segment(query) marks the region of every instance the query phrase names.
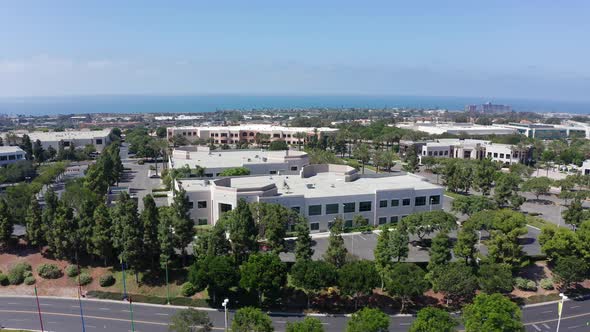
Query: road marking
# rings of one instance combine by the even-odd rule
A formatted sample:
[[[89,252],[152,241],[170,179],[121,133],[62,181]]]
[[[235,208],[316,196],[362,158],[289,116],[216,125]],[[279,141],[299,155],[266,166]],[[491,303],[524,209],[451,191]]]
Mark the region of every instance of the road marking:
[[[7,319],[7,321],[11,321],[20,322],[29,321],[29,319]]]
[[[537,325],[533,324],[532,325],[537,331],[541,331],[541,330]]]
[[[573,326],[567,328],[570,329],[571,329],[583,327],[585,325],[576,325],[578,326]]]
[[[541,312],[543,313],[552,313],[553,311],[554,310],[550,310],[546,311]]]
[[[77,308],[80,306],[76,305],[71,305],[72,308]]]
[[[85,325],[85,327],[90,328],[96,328],[96,326],[90,325]]]
[[[549,327],[548,325],[544,323],[542,324],[545,328],[550,329],[550,325]]]
[[[410,325],[410,323],[401,323],[398,325],[403,326]]]
[[[578,305],[575,306],[571,306],[570,308],[572,309],[582,307]]]
[[[131,320],[120,318],[113,318],[100,316],[84,315],[85,318],[105,320],[110,321],[131,322]],[[0,312],[4,313],[27,314],[35,315],[38,314],[38,311],[14,310],[6,310],[0,309]],[[69,317],[74,317],[78,318],[79,314],[58,313],[54,312],[43,312],[42,314],[45,316],[52,316],[50,315]],[[166,323],[149,321],[138,320],[134,320],[134,323],[147,324],[164,326],[168,326],[170,324]],[[224,330],[224,328],[214,327],[213,326],[212,330]]]
[[[556,317],[555,319],[551,319],[542,321],[537,321],[523,324],[526,326],[531,325],[540,324],[548,328],[551,328],[545,323],[549,323],[554,322],[558,320]],[[582,317],[590,315],[590,313],[585,313],[581,314],[562,317],[561,320],[565,320]]]
[[[13,305],[17,305],[20,303],[9,302],[6,304]]]
[[[360,234],[358,236],[364,240],[368,240]]]
[[[164,316],[169,316],[169,314],[165,313],[155,313],[155,315]]]
[[[111,310],[108,308],[100,307],[99,310],[103,310],[107,311]]]

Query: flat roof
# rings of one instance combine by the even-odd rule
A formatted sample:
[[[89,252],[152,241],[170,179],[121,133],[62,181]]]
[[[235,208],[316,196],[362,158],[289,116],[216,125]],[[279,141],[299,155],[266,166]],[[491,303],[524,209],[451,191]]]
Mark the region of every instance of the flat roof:
[[[273,184],[275,184],[280,196],[303,196],[312,198],[316,197],[347,196],[363,194],[372,194],[379,190],[419,189],[441,189],[442,187],[429,183],[424,178],[412,174],[372,177],[367,177],[363,176],[351,182],[345,182],[344,177],[341,173],[323,172],[307,178],[303,178],[298,175],[284,175],[232,177],[230,187],[238,189],[259,188]],[[208,187],[206,180],[181,179],[183,187],[188,191],[199,191]],[[212,184],[213,180],[208,182]]]
[[[35,132],[30,132],[18,131],[14,133],[20,136],[25,134],[29,136],[32,141],[38,140],[43,141],[57,141],[67,139],[90,139],[99,137],[105,137],[109,135],[112,129],[104,129],[100,130],[84,130],[56,132],[43,132],[39,131]]]
[[[24,150],[17,146],[0,146],[0,153],[13,153],[20,152],[24,153]]]
[[[277,151],[247,150],[215,150],[211,151],[188,151],[190,159],[176,157],[172,157],[172,161],[175,168],[179,168],[188,164],[192,169],[197,165],[204,168],[239,167],[248,164],[272,163],[283,162],[287,154],[287,150]],[[299,157],[307,156],[307,153],[300,151],[288,150],[288,156]],[[176,154],[184,152],[181,150],[175,150]]]
[[[168,129],[181,130],[192,130],[196,129],[201,130],[226,130],[230,131],[234,130],[237,131],[241,130],[264,131],[286,131],[307,132],[312,131],[315,129],[326,132],[331,131],[339,131],[335,128],[323,127],[290,127],[280,126],[265,124],[243,124],[245,125],[229,126],[187,126],[171,127]]]

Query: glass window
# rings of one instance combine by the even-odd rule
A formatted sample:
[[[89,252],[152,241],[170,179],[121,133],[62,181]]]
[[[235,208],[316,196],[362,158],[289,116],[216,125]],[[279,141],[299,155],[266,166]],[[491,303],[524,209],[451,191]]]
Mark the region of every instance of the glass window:
[[[386,208],[387,206],[388,201],[386,200],[380,200],[379,207],[382,208]]]
[[[298,167],[296,166],[291,166],[290,170],[293,171],[297,171]]]
[[[390,219],[390,223],[397,223],[398,221],[398,216],[391,216]]]
[[[379,217],[378,221],[380,225],[388,223],[387,222],[387,217]]]
[[[436,205],[440,204],[440,195],[432,195],[434,196],[430,196],[430,204],[432,205]]]
[[[366,201],[364,202],[360,202],[359,205],[359,212],[362,212],[371,211],[372,206],[372,202],[370,201]]]
[[[221,213],[223,213],[228,212],[232,210],[232,205],[230,204],[220,203],[219,205],[219,209]]]
[[[272,170],[268,173],[272,175],[277,174],[277,171],[276,170]]]
[[[426,196],[420,196],[415,198],[415,206],[422,206],[426,205]]]
[[[397,199],[393,199],[395,200],[391,200],[391,205],[392,207],[396,207],[399,206],[399,200]]]
[[[319,230],[319,223],[310,223],[310,230],[314,231]]]
[[[353,202],[351,203],[344,203],[344,213],[351,213],[355,212],[355,203]]]
[[[402,200],[402,204],[403,206],[407,206],[411,205],[411,200],[408,198]]]
[[[194,202],[190,201],[189,200],[188,205],[190,209],[194,208]]]
[[[498,153],[494,153],[493,156],[495,158],[499,157],[498,156]]]
[[[298,206],[294,207],[291,207],[292,210],[298,213],[300,213],[300,207]]]
[[[198,225],[207,225],[208,223],[208,219],[204,218],[199,218],[198,221]]]
[[[15,155],[9,155],[8,158],[8,160],[15,160],[16,159]]]
[[[322,205],[310,205],[308,209],[308,215],[310,216],[321,215],[322,213]]]
[[[96,139],[96,144],[98,145],[102,145],[103,144],[103,140],[101,139]]]
[[[334,204],[326,204],[326,214],[337,214],[339,211],[338,204],[336,203]]]
[[[199,209],[206,208],[207,208],[207,201],[198,201],[197,206]]]
[[[500,158],[504,158],[504,153],[500,153]]]

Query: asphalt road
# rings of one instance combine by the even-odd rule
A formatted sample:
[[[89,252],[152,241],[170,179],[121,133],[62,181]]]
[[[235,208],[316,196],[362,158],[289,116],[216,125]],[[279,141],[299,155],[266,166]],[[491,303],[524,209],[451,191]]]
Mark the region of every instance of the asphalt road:
[[[86,331],[95,331],[100,330],[118,332],[125,332],[132,331],[131,320],[131,311],[128,303],[120,302],[82,299],[82,304]],[[80,316],[80,307],[77,299],[63,299],[42,297],[40,301],[44,331],[61,331],[65,332],[82,331],[82,320]],[[6,297],[0,296],[0,326],[7,328],[15,328],[41,330],[35,297]],[[138,332],[160,332],[168,331],[168,325],[170,318],[178,308],[137,304],[133,304],[133,310],[134,330]],[[523,319],[527,331],[536,332],[555,331],[557,324],[557,303],[546,304],[523,308]],[[560,331],[590,331],[590,326],[585,325],[590,321],[590,300],[585,301],[567,301],[564,306]],[[345,325],[348,318],[343,316],[318,317],[322,322],[326,331],[344,331]],[[302,316],[271,314],[276,331],[284,331],[287,322],[301,320]],[[409,317],[391,317],[390,331],[407,331],[413,318]],[[222,311],[210,310],[208,314],[214,325],[214,330],[223,330],[224,324],[224,315]],[[231,325],[232,312],[229,316]]]

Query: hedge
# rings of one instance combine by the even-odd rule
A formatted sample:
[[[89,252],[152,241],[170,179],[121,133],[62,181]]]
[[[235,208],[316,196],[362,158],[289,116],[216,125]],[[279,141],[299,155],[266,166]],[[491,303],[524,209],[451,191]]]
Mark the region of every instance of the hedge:
[[[181,287],[181,294],[186,297],[189,297],[194,295],[197,291],[196,287],[190,282],[185,282]]]
[[[42,264],[37,267],[37,272],[42,278],[47,279],[57,279],[61,277],[62,276],[62,272],[57,265],[53,264]]]
[[[77,265],[69,265],[65,268],[65,272],[68,277],[75,277],[80,273],[79,269]]]
[[[81,273],[78,278],[79,278],[79,284],[83,286],[90,284],[93,280],[93,278],[87,273]]]
[[[32,285],[36,283],[36,279],[32,276],[31,276],[24,278],[24,283],[27,285]]]
[[[20,262],[22,263],[18,263],[12,267],[8,274],[8,279],[9,283],[13,285],[17,285],[23,283],[23,282],[25,278],[25,274],[27,271],[31,271],[32,269],[31,265],[25,262]]]
[[[185,306],[202,307],[210,307],[208,301],[203,299],[193,299],[185,297],[171,297],[170,300],[170,304],[175,305]],[[156,304],[166,304],[168,300],[164,297],[161,297],[137,294],[129,294],[134,302]],[[90,298],[106,299],[115,300],[120,300],[123,298],[123,294],[118,292],[94,291],[88,291],[87,296]]]
[[[9,285],[9,283],[8,276],[4,274],[0,273],[0,286],[5,286]]]
[[[101,287],[109,287],[115,284],[116,281],[113,275],[111,274],[106,274],[108,275],[104,275],[99,278],[99,283]]]

